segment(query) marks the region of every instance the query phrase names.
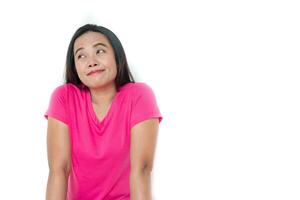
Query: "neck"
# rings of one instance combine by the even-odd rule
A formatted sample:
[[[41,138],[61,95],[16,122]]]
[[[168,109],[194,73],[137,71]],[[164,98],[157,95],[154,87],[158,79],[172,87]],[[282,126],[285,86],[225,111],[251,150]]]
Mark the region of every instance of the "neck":
[[[109,85],[97,88],[89,88],[89,89],[91,93],[92,103],[96,105],[105,104],[110,104],[117,92],[115,85],[116,84],[111,84]]]

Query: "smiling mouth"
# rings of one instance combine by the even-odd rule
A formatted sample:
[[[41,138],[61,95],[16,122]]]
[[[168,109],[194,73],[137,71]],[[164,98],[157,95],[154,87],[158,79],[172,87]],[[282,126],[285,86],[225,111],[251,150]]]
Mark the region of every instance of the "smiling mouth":
[[[97,70],[92,72],[91,72],[87,74],[88,76],[93,75],[95,75],[103,72],[104,71],[106,70]]]

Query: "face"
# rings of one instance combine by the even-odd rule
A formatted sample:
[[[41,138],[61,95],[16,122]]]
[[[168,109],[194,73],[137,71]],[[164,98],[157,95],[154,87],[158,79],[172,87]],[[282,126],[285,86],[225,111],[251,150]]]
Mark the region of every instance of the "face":
[[[98,88],[111,84],[115,86],[114,80],[115,81],[117,70],[113,49],[107,39],[105,35],[97,32],[87,32],[82,35],[75,40],[73,52],[74,52],[74,59],[77,73],[80,79],[83,84],[90,88]]]

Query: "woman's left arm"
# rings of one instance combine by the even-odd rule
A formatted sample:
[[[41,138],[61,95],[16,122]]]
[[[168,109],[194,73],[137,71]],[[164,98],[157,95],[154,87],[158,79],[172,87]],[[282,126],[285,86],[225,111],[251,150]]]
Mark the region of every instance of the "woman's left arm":
[[[131,200],[152,200],[151,189],[151,172],[153,167],[153,163],[155,152],[157,138],[159,126],[159,122],[157,118],[152,118],[141,122],[135,125],[131,130],[131,146],[130,153],[131,163],[130,186],[130,192]]]

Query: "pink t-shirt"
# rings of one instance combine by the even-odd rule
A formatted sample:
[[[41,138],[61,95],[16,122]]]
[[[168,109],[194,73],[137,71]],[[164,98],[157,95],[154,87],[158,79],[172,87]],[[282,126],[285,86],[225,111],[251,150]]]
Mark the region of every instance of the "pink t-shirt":
[[[114,97],[109,109],[102,121],[99,121],[93,109],[91,98],[91,94],[89,90],[81,90],[71,83],[66,83],[55,88],[51,96],[48,109],[44,115],[47,120],[49,115],[63,122],[68,125],[72,151],[72,165],[68,183],[68,187],[67,200],[130,200],[130,130],[136,124],[144,120],[151,118],[158,118],[161,123],[162,116],[159,110],[154,93],[150,86],[142,82],[124,84]]]

